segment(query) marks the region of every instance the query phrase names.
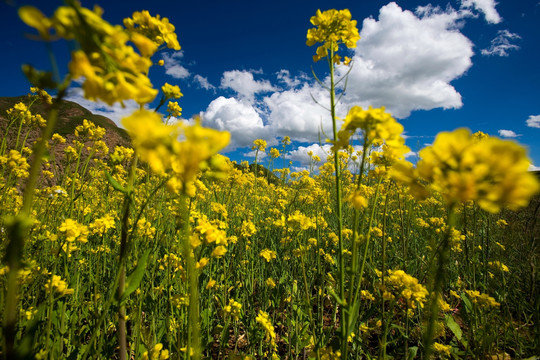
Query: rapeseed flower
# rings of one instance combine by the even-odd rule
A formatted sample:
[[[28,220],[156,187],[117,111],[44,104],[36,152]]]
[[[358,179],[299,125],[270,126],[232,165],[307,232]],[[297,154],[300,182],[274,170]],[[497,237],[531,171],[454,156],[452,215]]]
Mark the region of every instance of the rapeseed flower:
[[[61,296],[66,295],[70,295],[74,293],[74,290],[68,288],[68,284],[57,275],[53,275],[51,279],[45,284],[45,289],[47,292],[54,291],[60,294]]]
[[[423,199],[432,191],[441,193],[448,204],[465,203],[469,201],[476,201],[484,210],[495,213],[505,206],[513,210],[527,205],[531,196],[538,192],[540,187],[536,178],[528,172],[529,162],[524,148],[514,142],[490,137],[480,139],[472,135],[468,129],[459,129],[452,132],[443,132],[438,134],[432,146],[426,147],[419,152],[420,159],[415,170],[410,163],[402,162],[397,163],[392,174],[395,178],[409,185],[412,194],[417,197]],[[422,181],[428,181],[426,186]]]
[[[267,249],[264,249],[258,254],[262,257],[268,262],[273,261],[271,260],[276,259],[277,255],[277,254],[275,251]]]
[[[266,341],[270,341],[271,345],[275,347],[277,346],[275,342],[276,336],[273,325],[272,324],[269,317],[268,313],[265,312],[261,310],[260,309],[258,315],[256,318],[256,322],[260,324],[263,328],[265,330],[266,336]]]
[[[351,12],[347,9],[341,10],[331,9],[323,12],[317,10],[316,15],[310,18],[311,24],[317,27],[308,29],[306,45],[311,46],[320,43],[324,44],[317,48],[316,53],[312,58],[315,62],[324,57],[328,57],[331,54],[335,54],[331,60],[335,63],[340,63],[341,59],[337,54],[340,45],[344,45],[348,48],[355,48],[357,43],[360,38],[356,20],[351,20]],[[351,61],[346,59],[347,64]]]
[[[232,316],[235,321],[239,320],[240,315],[241,317],[242,306],[241,304],[233,299],[230,299],[228,305],[226,305],[223,309],[223,311],[227,314]]]
[[[393,288],[396,295],[402,297],[407,303],[409,308],[416,308],[416,304],[419,304],[422,308],[426,300],[428,294],[429,294],[426,288],[418,282],[418,280],[412,276],[407,274],[402,270],[388,270],[388,275],[385,279],[386,284]]]
[[[68,242],[72,242],[76,240],[83,243],[87,242],[87,237],[89,232],[88,227],[79,223],[75,220],[71,219],[66,219],[60,226],[58,229],[59,232],[64,233]]]

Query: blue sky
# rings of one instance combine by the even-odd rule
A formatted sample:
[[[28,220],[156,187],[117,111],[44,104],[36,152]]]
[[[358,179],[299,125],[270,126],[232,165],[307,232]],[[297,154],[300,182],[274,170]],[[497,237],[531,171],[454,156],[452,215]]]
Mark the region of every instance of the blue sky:
[[[96,3],[105,9],[104,18],[118,25],[134,11],[145,9],[168,18],[175,26],[182,49],[178,52],[167,51],[156,54],[153,60],[165,59],[165,66],[152,68],[150,76],[155,88],[166,82],[180,86],[184,95],[179,101],[185,117],[201,114],[205,125],[231,132],[233,138],[226,154],[236,160],[249,159],[250,145],[255,138],[263,138],[272,146],[279,146],[280,139],[287,135],[296,140],[288,156],[298,169],[307,165],[307,151],[311,150],[323,158],[327,148],[320,130],[331,135],[329,113],[312,101],[312,96],[323,104],[328,104],[328,95],[312,78],[311,67],[322,80],[328,75],[326,64],[311,62],[316,47],[306,47],[305,40],[310,18],[318,10],[348,8],[358,23],[361,39],[349,54],[354,60],[346,93],[337,112],[343,116],[351,106],[385,106],[405,127],[408,145],[412,150],[409,159],[414,161],[416,152],[433,141],[437,133],[462,127],[517,141],[527,147],[533,168],[540,170],[540,0],[482,0],[332,1],[243,1],[120,1],[110,2],[82,0],[82,4],[90,8]],[[29,63],[40,69],[50,69],[45,44],[28,39],[25,34],[33,32],[16,17],[16,6],[33,4],[50,16],[58,2],[4,0],[0,5],[0,67],[1,71],[0,96],[14,96],[27,93],[29,85],[20,71],[21,64]],[[69,98],[118,122],[134,108],[134,103],[112,108],[86,101],[74,85]],[[68,67],[69,47],[64,43],[54,43],[53,47],[62,72]],[[338,69],[338,74],[344,74],[347,69]]]

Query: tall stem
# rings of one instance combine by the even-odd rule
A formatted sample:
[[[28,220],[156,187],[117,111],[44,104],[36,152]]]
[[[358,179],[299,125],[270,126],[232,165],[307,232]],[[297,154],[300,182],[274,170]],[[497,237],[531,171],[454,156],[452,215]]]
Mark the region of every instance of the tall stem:
[[[345,307],[349,305],[345,303],[345,268],[343,251],[344,249],[342,229],[343,228],[342,211],[342,199],[341,172],[339,158],[339,152],[336,148],[334,155],[335,179],[336,195],[336,210],[338,225],[338,233],[339,255],[338,253],[339,266],[340,298],[343,304],[340,310],[341,331],[342,341],[342,355],[345,359],[347,356],[347,323]],[[335,98],[334,64],[333,60],[334,56],[333,43],[330,47],[330,52],[328,56],[328,60],[330,72],[330,107],[332,122],[334,142],[337,142],[338,138],[337,123],[336,125]]]
[[[126,274],[126,268],[125,268],[127,259],[129,242],[129,220],[131,204],[133,200],[133,189],[135,181],[137,162],[137,150],[135,149],[133,160],[131,164],[127,187],[127,192],[124,197],[121,234],[119,265],[119,279],[117,291],[117,296],[120,302],[122,300],[125,290]],[[126,318],[126,312],[125,305],[121,303],[118,310],[118,338],[120,350],[120,360],[127,360]]]
[[[424,339],[424,358],[429,360],[432,350],[433,340],[435,329],[435,325],[438,317],[439,309],[439,297],[442,297],[442,293],[446,278],[445,273],[445,267],[448,261],[450,248],[450,238],[455,222],[455,205],[451,204],[448,209],[447,220],[447,228],[442,241],[441,245],[438,250],[438,261],[436,267],[433,272],[433,278],[432,282],[433,286],[431,290],[430,305],[430,316]]]

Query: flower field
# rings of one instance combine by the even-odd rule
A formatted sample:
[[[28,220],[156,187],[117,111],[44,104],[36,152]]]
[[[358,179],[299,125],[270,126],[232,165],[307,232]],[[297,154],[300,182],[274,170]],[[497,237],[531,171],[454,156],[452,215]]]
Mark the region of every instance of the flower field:
[[[2,337],[0,352],[5,359],[523,359],[540,355],[540,267],[539,181],[530,171],[525,149],[516,143],[461,129],[440,133],[432,144],[420,151],[417,164],[408,163],[402,125],[383,108],[352,107],[344,119],[337,119],[335,109],[341,89],[336,87],[335,66],[354,66],[350,59],[339,55],[343,48],[356,46],[359,31],[348,10],[317,12],[307,35],[307,46],[318,45],[313,61],[328,61],[329,121],[333,123],[332,150],[324,160],[311,153],[311,169],[295,172],[277,166],[291,151],[291,139],[285,136],[278,147],[269,148],[263,139],[254,140],[255,163],[234,163],[219,153],[229,144],[230,134],[204,127],[204,119],[173,123],[169,119],[180,117],[180,87],[168,84],[154,90],[148,76],[154,54],[162,48],[181,49],[172,24],[165,18],[138,11],[115,27],[101,18],[101,9],[89,10],[70,0],[49,18],[33,7],[22,7],[19,16],[45,40],[59,38],[77,41],[65,79],[26,66],[25,71],[35,88],[0,116],[7,120],[0,141],[0,265]],[[133,99],[142,107],[121,121],[130,138],[126,146],[107,147],[105,128],[85,119],[68,134],[54,132],[68,84],[81,77],[86,98],[111,104]],[[257,164],[264,154],[270,159],[268,170]],[[160,99],[155,110],[143,106]]]

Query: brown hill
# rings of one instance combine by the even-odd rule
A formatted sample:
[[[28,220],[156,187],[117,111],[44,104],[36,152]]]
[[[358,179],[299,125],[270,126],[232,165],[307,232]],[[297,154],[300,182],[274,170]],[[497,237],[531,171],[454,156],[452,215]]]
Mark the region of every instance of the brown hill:
[[[131,145],[129,136],[125,130],[119,127],[110,119],[104,116],[95,114],[75,102],[63,100],[60,107],[58,119],[54,132],[64,136],[69,144],[74,137],[74,131],[77,126],[82,125],[84,119],[91,121],[97,125],[106,129],[106,134],[103,140],[107,145],[111,151],[118,145],[130,147]],[[1,137],[4,137],[8,122],[6,111],[17,103],[22,102],[27,105],[31,102],[31,98],[25,94],[25,96],[7,97],[0,97],[0,131]],[[32,105],[31,110],[33,114],[39,114],[47,120],[48,114],[48,105],[39,102],[39,100]],[[35,129],[30,132],[28,139],[27,144],[31,145],[39,136],[41,132],[40,129]],[[18,127],[12,126],[7,137],[8,141],[8,149],[10,146],[10,142],[16,139]]]

